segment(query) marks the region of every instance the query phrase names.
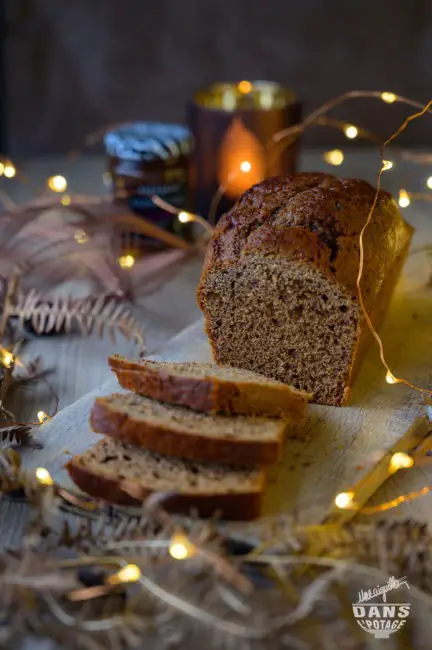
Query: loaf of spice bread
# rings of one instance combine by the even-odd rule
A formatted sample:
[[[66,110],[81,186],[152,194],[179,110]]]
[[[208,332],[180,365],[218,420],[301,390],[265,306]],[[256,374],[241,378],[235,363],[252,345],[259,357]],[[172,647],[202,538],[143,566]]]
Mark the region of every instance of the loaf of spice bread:
[[[259,517],[265,478],[262,469],[223,466],[218,464],[205,464],[161,455],[108,438],[104,438],[82,454],[73,457],[66,466],[72,479],[79,488],[94,498],[99,498],[111,503],[125,505],[139,505],[149,496],[154,493],[164,494],[163,507],[169,511],[189,513],[190,509],[195,508],[200,516],[211,517],[217,510],[226,519],[248,520]]]
[[[251,415],[274,417],[292,420],[299,420],[305,417],[307,403],[311,396],[304,392],[254,372],[207,363],[151,361],[147,359],[131,360],[114,354],[108,360],[111,368],[115,373],[122,388],[166,403],[185,406],[200,412]]]
[[[326,174],[304,173],[284,178],[272,178],[250,188],[220,220],[210,241],[197,294],[198,303],[205,316],[206,329],[216,362],[254,371],[312,393],[314,402],[341,406],[348,401],[352,384],[371,339],[358,299],[356,284],[359,267],[359,234],[369,214],[376,190],[363,180],[339,179]],[[375,326],[380,326],[408,250],[413,230],[401,217],[395,201],[388,193],[381,191],[369,226],[364,233],[364,268],[362,286],[365,306]]]

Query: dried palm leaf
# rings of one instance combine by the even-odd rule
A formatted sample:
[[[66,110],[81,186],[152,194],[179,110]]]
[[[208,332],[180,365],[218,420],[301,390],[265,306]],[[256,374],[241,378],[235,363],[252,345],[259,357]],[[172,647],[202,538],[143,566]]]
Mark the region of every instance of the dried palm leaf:
[[[76,326],[82,335],[88,336],[95,330],[100,338],[106,331],[115,343],[115,333],[119,332],[128,340],[133,340],[142,350],[144,346],[144,334],[142,326],[137,323],[129,311],[121,304],[105,295],[97,296],[90,296],[80,299],[56,297],[48,302],[42,295],[32,289],[28,294],[20,294],[15,303],[9,306],[8,313],[8,318],[17,317],[21,327],[28,321],[38,334],[64,331],[69,334]]]
[[[7,426],[0,429],[0,441],[23,445],[28,445],[30,441],[31,437],[31,426],[27,425],[16,424],[16,425]]]

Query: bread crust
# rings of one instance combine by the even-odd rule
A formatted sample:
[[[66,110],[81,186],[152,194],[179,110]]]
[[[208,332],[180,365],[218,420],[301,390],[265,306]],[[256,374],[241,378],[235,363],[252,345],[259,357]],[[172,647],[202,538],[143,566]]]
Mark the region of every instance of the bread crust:
[[[216,511],[221,512],[221,516],[226,519],[244,521],[253,520],[261,515],[262,495],[264,484],[264,474],[259,490],[245,493],[229,493],[216,495],[194,494],[174,494],[163,500],[164,507],[168,512],[179,513],[188,513],[192,508],[197,510],[200,517],[212,517]],[[94,498],[103,500],[113,504],[120,505],[138,506],[149,496],[154,492],[151,488],[139,488],[139,496],[133,496],[122,485],[122,481],[112,479],[98,474],[79,464],[79,457],[74,457],[67,463],[66,468],[71,478],[80,489]]]
[[[117,410],[108,403],[105,398],[97,398],[90,414],[90,424],[94,432],[107,435],[123,442],[137,445],[158,453],[194,460],[243,465],[270,465],[278,461],[281,456],[286,427],[281,423],[279,440],[261,441],[243,441],[230,438],[213,438],[197,434],[191,434],[184,431],[173,429],[142,420],[136,420]]]
[[[185,406],[200,412],[221,412],[225,413],[274,417],[298,421],[305,417],[306,407],[311,395],[305,392],[294,389],[286,385],[273,385],[229,380],[210,376],[196,378],[173,374],[169,370],[168,363],[165,370],[143,362],[135,362],[115,356],[109,358],[109,363],[123,388],[159,401]]]
[[[355,297],[359,258],[358,237],[367,217],[375,195],[375,189],[365,181],[350,179],[338,179],[328,174],[312,173],[301,173],[286,178],[278,177],[268,179],[246,191],[231,210],[221,217],[209,243],[197,294],[198,305],[205,312],[205,295],[203,291],[207,274],[214,269],[235,265],[241,257],[250,253],[281,257],[312,266],[319,270],[330,280],[346,288]],[[364,272],[362,285],[366,307],[373,303],[380,288],[385,272],[411,239],[413,228],[403,220],[391,195],[381,189],[372,220],[364,235],[365,249]]]

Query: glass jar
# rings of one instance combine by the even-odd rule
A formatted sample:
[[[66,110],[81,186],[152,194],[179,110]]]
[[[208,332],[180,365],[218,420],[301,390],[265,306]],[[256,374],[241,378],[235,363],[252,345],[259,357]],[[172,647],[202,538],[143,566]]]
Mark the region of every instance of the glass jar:
[[[137,215],[141,215],[156,225],[170,232],[189,237],[190,225],[181,223],[175,215],[155,205],[151,197],[156,195],[180,210],[187,210],[189,206],[188,193],[189,162],[192,138],[189,130],[185,126],[155,122],[137,122],[124,125],[106,134],[104,139],[108,160],[108,170],[115,203],[125,205]],[[162,243],[145,237],[145,245],[158,248],[163,247]]]

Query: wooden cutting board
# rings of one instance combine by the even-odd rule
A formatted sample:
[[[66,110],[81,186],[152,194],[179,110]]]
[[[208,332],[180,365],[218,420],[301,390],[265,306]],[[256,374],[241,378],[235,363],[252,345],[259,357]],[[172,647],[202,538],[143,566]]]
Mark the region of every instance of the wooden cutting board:
[[[374,498],[381,500],[421,487],[428,482],[424,469],[402,471],[386,482],[389,456],[396,451],[412,450],[428,433],[421,396],[401,385],[388,385],[385,380],[385,374],[374,345],[367,358],[354,388],[351,406],[342,408],[311,405],[308,420],[292,429],[289,436],[282,462],[270,470],[265,501],[265,513],[296,512],[302,522],[317,523],[330,516],[351,517],[352,513],[336,511],[333,505],[335,494],[355,487],[358,502],[363,504],[383,485]],[[388,358],[395,372],[425,386],[431,383],[431,356],[432,326],[431,293],[422,282],[408,280],[406,276],[399,284],[382,332]],[[43,445],[43,450],[24,450],[24,462],[29,467],[46,466],[57,481],[68,487],[72,487],[63,466],[70,454],[81,452],[100,438],[88,427],[88,416],[95,397],[118,390],[115,378],[63,410],[39,430],[38,437]],[[201,320],[180,333],[152,357],[157,359],[207,361],[211,358]],[[432,520],[429,497],[425,497],[385,515],[392,517],[414,517],[424,521]]]

